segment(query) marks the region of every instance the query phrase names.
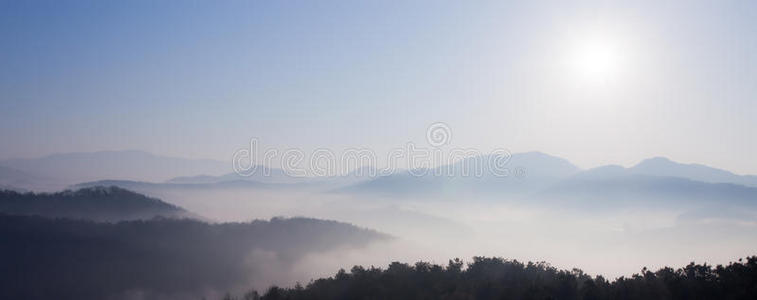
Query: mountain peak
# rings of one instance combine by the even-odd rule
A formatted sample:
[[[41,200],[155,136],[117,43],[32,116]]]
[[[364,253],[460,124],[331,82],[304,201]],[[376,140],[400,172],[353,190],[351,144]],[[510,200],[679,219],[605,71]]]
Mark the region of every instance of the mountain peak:
[[[673,161],[666,157],[661,156],[658,156],[646,159],[645,159],[640,162],[635,166],[634,167],[643,165],[656,164],[680,164],[678,163]]]
[[[726,170],[719,169],[700,164],[686,164],[676,162],[664,157],[654,157],[642,161],[628,170],[635,174],[685,178],[698,181],[713,183],[731,183],[752,186],[757,186],[757,181],[747,176],[740,176]]]

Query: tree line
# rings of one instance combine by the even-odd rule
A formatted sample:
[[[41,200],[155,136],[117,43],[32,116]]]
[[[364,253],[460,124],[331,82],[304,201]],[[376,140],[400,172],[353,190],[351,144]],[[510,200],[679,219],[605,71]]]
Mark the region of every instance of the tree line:
[[[546,263],[521,262],[499,258],[474,257],[472,262],[466,265],[459,259],[450,260],[447,266],[419,262],[412,265],[396,262],[391,264],[385,269],[373,267],[367,268],[356,266],[349,271],[341,270],[333,277],[314,280],[304,287],[299,284],[289,288],[271,287],[263,295],[254,290],[238,298],[227,295],[225,300],[238,299],[250,300],[305,299],[577,299],[591,300],[601,299],[757,299],[757,255],[725,265],[692,264],[676,269],[667,267],[654,271],[644,268],[640,273],[610,281],[601,276],[592,277],[577,269],[569,270],[559,270]]]

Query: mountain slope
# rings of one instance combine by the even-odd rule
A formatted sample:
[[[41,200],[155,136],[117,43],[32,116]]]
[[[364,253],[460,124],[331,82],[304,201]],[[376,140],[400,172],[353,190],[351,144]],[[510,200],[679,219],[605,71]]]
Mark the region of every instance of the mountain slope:
[[[97,223],[88,221],[0,215],[0,287],[0,299],[204,299],[209,292],[221,293],[256,282],[270,284],[272,279],[290,275],[297,264],[312,254],[320,254],[340,248],[361,248],[372,242],[388,239],[386,235],[339,222],[300,218],[239,223],[210,224],[192,220],[159,219],[113,223]]]
[[[37,190],[57,190],[63,187],[63,185],[56,183],[56,180],[35,174],[33,174],[12,168],[8,167],[0,166],[0,188],[19,191],[32,189]]]
[[[629,173],[635,174],[659,176],[679,177],[698,181],[714,183],[730,183],[757,187],[757,176],[748,175],[744,176],[738,175],[728,171],[699,164],[684,164],[675,162],[663,157],[656,157],[647,159],[628,169]]]
[[[369,179],[376,176],[377,170],[371,167],[363,167],[357,168],[344,175],[328,176],[314,176],[310,177],[302,176],[294,176],[279,168],[271,168],[260,165],[256,167],[254,172],[248,176],[232,173],[225,174],[218,176],[205,175],[189,176],[182,176],[169,179],[164,183],[177,184],[212,184],[225,182],[242,181],[247,181],[276,184],[302,184],[306,183],[311,184],[341,184],[365,180]]]
[[[538,193],[535,197],[566,200],[563,204],[572,203],[592,204],[596,207],[627,207],[635,205],[640,207],[646,205],[678,207],[703,206],[711,208],[723,209],[727,207],[757,207],[757,186],[751,183],[754,176],[740,176],[730,172],[697,164],[681,164],[662,157],[656,157],[645,160],[630,168],[614,165],[603,166],[583,171],[569,177]]]
[[[140,219],[149,219],[157,216],[172,217],[188,217],[192,215],[183,209],[154,198],[150,198],[140,194],[116,187],[92,187],[73,191],[65,191],[51,194],[45,193],[21,193],[10,191],[0,191],[0,213],[12,215],[37,215],[47,217],[61,218],[84,219],[98,221],[114,221]]]
[[[231,170],[231,165],[220,161],[187,159],[154,155],[146,152],[138,151],[104,151],[100,152],[56,154],[40,158],[26,159],[15,159],[0,161],[0,165],[12,168],[32,174],[38,174],[58,180],[63,184],[68,185],[80,182],[109,179],[157,181],[163,181],[178,176],[183,176],[189,174],[222,174]]]
[[[684,178],[628,174],[627,172],[617,173],[618,169],[603,169],[594,169],[589,173],[584,173],[564,180],[534,195],[534,199],[553,201],[558,204],[570,206],[575,205],[580,208],[624,208],[633,207],[689,209],[695,207],[723,208],[728,207],[757,208],[757,188],[727,183],[711,183],[692,180]]]
[[[186,184],[208,184],[232,181],[253,181],[267,183],[298,183],[307,181],[308,177],[295,176],[291,176],[281,169],[258,166],[253,173],[248,176],[244,176],[236,173],[228,173],[216,176],[208,175],[186,176],[181,176],[169,179],[165,183]]]
[[[382,176],[366,182],[362,182],[339,190],[340,192],[397,195],[443,194],[455,194],[475,192],[494,193],[528,193],[537,191],[578,172],[579,168],[564,159],[539,152],[515,153],[508,159],[504,158],[494,170],[494,156],[482,156],[467,158],[450,164],[427,170],[420,169],[412,172],[408,171],[386,176]]]

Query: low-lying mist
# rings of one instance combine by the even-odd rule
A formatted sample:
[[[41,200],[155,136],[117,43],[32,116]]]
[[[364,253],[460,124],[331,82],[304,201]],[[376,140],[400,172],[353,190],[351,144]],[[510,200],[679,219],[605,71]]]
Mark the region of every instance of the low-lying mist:
[[[251,289],[263,291],[272,285],[290,286],[333,275],[339,269],[351,269],[354,265],[385,266],[394,261],[410,263],[421,261],[444,265],[453,257],[468,260],[475,256],[499,257],[521,261],[547,262],[560,269],[580,268],[587,273],[612,279],[637,273],[644,267],[683,266],[693,261],[711,264],[726,264],[734,259],[754,255],[757,244],[754,234],[757,223],[757,188],[751,176],[742,176],[713,168],[680,164],[661,158],[649,159],[630,169],[612,165],[583,171],[563,159],[536,152],[512,155],[508,167],[526,172],[516,176],[465,176],[465,170],[472,164],[454,163],[448,175],[416,175],[403,171],[387,176],[290,177],[277,168],[268,177],[261,174],[250,177],[235,173],[218,176],[186,176],[159,182],[131,181],[121,177],[77,184],[71,189],[90,188],[82,192],[67,192],[44,196],[9,193],[6,213],[27,215],[46,211],[49,217],[79,217],[95,221],[115,222],[148,216],[168,216],[155,207],[169,207],[173,217],[186,216],[219,226],[214,228],[229,228],[229,222],[246,222],[282,217],[302,217],[337,221],[386,234],[392,238],[370,239],[357,243],[362,234],[349,236],[336,245],[316,251],[310,251],[325,239],[339,238],[336,232],[316,232],[305,242],[297,243],[304,238],[286,230],[278,231],[280,238],[297,246],[266,248],[260,241],[238,251],[232,264],[237,275],[227,280],[209,277],[225,284],[209,284],[199,294],[219,299],[226,291],[239,294]],[[124,297],[142,299],[187,296],[176,291],[155,295],[155,291],[136,285]],[[264,237],[264,232],[238,232],[226,235],[228,244],[213,247],[239,247],[234,241]],[[123,215],[125,211],[103,201],[138,203],[139,214]],[[146,257],[152,257],[162,246],[161,238],[148,242]],[[31,207],[24,197],[46,199]],[[195,241],[176,243],[191,250]],[[71,210],[66,213],[55,207],[63,204]],[[81,202],[56,202],[73,197]],[[124,190],[134,191],[155,198],[151,199]],[[110,189],[101,186],[117,186],[126,190]],[[211,256],[196,259],[213,260]]]
[[[341,221],[387,233],[395,237],[392,241],[375,243],[367,248],[346,250],[342,252],[313,255],[299,262],[288,275],[272,276],[255,286],[259,290],[268,284],[289,285],[332,274],[339,268],[350,269],[354,264],[384,266],[393,261],[412,262],[420,260],[443,264],[452,258],[469,259],[474,256],[495,256],[528,261],[546,261],[559,268],[580,268],[590,274],[612,278],[631,275],[645,267],[654,268],[670,265],[684,265],[690,262],[726,263],[736,258],[751,255],[757,247],[753,234],[757,228],[753,207],[722,206],[715,208],[668,197],[657,205],[648,199],[626,200],[617,205],[603,205],[603,209],[592,209],[590,201],[571,201],[557,202],[549,198],[526,195],[495,196],[484,194],[461,194],[438,196],[382,196],[353,193],[339,193],[332,190],[268,188],[232,188],[228,189],[169,189],[145,191],[152,195],[201,215],[215,222],[242,221],[280,216],[303,216]]]

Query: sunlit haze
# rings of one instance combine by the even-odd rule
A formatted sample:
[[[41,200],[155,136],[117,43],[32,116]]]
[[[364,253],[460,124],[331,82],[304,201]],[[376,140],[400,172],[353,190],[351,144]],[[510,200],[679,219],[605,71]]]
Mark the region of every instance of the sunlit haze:
[[[245,299],[757,299],[757,6],[757,1],[292,1],[0,0],[0,299]]]
[[[676,1],[663,3],[644,1],[618,3],[602,1],[518,3],[490,1],[470,5],[463,3],[336,3],[278,2],[192,3],[139,1],[86,3],[77,1],[67,4],[52,2],[3,2],[0,35],[1,139],[12,141],[0,147],[0,158],[35,157],[62,152],[88,152],[104,150],[143,150],[163,155],[224,160],[254,137],[269,147],[328,148],[367,147],[382,153],[411,141],[421,144],[425,128],[433,122],[447,122],[455,131],[454,145],[484,149],[503,147],[515,152],[538,150],[563,157],[585,168],[613,163],[629,166],[651,156],[663,156],[683,162],[701,163],[745,174],[757,174],[754,133],[756,57],[755,6],[749,2]]]

